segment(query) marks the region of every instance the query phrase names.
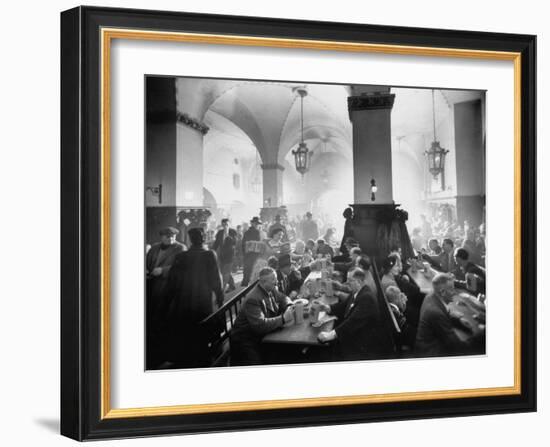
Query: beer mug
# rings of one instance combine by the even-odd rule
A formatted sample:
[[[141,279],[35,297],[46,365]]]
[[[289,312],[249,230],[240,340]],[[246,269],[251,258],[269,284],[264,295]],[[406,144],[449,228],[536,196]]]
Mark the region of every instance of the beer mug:
[[[317,323],[319,318],[319,315],[321,307],[319,304],[314,302],[310,306],[310,320],[311,324]]]

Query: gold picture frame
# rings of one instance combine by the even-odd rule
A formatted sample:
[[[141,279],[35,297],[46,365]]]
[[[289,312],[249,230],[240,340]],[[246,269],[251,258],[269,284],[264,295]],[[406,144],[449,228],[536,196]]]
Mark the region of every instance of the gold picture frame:
[[[315,31],[307,31],[297,23],[269,19],[239,18],[244,23],[241,36],[233,33],[214,16],[113,10],[81,7],[62,13],[62,117],[63,189],[76,186],[81,195],[65,197],[61,223],[74,234],[62,248],[63,262],[70,263],[79,258],[80,271],[89,273],[84,281],[82,274],[64,273],[62,336],[62,434],[78,439],[89,439],[150,434],[301,425],[404,418],[419,415],[429,416],[435,407],[447,415],[476,413],[474,407],[483,401],[487,412],[534,411],[535,381],[534,324],[525,325],[525,321],[534,322],[535,253],[534,186],[535,142],[533,137],[535,76],[533,67],[535,37],[529,36],[423,30],[420,40],[413,30],[361,25],[317,23]],[[514,386],[505,387],[312,398],[132,408],[111,408],[110,296],[111,272],[110,246],[111,191],[111,45],[115,39],[318,50],[512,61],[514,68],[514,309]],[[210,418],[222,413],[229,423],[216,425]],[[259,28],[278,29],[279,35],[259,35]],[[83,228],[89,226],[96,229],[83,242]],[[319,418],[319,410],[330,408],[333,416]],[[91,126],[93,110],[99,111],[99,122]],[[241,414],[254,411],[255,419],[241,418]],[[327,36],[340,35],[340,39],[317,37],[323,30]],[[86,182],[74,174],[87,171]],[[87,219],[75,226],[75,216]],[[86,127],[86,136],[74,131]],[[94,277],[99,279],[96,286],[89,286]],[[89,367],[88,374],[81,369],[85,363]],[[156,29],[164,20],[166,29]],[[81,257],[93,253],[85,263]],[[288,423],[292,415],[299,423]],[[78,47],[79,40],[87,44]]]

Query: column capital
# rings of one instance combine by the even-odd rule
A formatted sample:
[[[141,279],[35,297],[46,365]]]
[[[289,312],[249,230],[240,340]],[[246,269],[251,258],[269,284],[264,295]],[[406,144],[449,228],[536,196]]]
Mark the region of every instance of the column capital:
[[[261,168],[264,170],[277,169],[281,171],[284,171],[285,169],[283,166],[277,163],[270,163],[266,164],[261,164]]]
[[[184,113],[177,112],[176,119],[177,123],[180,123],[193,129],[197,131],[204,135],[211,129],[207,125],[200,121],[189,116],[188,114]]]
[[[348,96],[348,110],[351,120],[351,115],[353,111],[387,109],[391,109],[393,106],[396,94],[376,92],[374,93],[363,94],[356,96]]]

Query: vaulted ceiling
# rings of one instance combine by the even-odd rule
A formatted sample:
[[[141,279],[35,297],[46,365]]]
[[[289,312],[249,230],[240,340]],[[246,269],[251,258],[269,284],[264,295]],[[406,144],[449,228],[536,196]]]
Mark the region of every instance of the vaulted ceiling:
[[[290,160],[289,152],[301,141],[300,98],[296,91],[297,87],[305,87],[308,93],[303,102],[303,137],[309,148],[318,153],[337,152],[349,160],[352,155],[352,129],[348,114],[347,103],[350,87],[345,85],[306,84],[260,81],[237,81],[185,78],[178,81],[179,110],[205,121],[214,133],[228,134],[253,144],[257,149],[263,163],[276,163],[283,164],[285,159]],[[433,133],[432,94],[431,89],[405,88],[390,88],[396,97],[392,113],[392,137],[401,139],[414,138],[419,135],[428,135],[430,139]],[[451,106],[455,103],[480,98],[483,92],[459,90],[435,90],[434,99],[436,124],[447,116]]]

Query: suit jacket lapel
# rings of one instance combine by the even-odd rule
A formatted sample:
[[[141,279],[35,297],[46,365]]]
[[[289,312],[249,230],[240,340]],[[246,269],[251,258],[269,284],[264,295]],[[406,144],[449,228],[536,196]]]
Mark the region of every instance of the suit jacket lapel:
[[[358,295],[352,294],[349,298],[347,304],[346,302],[346,307],[344,313],[344,319],[348,317],[351,312],[352,311],[355,304],[355,300],[356,300],[359,293],[356,294]]]

